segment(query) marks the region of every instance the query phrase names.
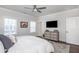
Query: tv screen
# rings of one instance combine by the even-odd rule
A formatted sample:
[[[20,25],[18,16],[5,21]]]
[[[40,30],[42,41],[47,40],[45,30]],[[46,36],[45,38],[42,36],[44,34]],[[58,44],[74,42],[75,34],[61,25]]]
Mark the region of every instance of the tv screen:
[[[49,28],[57,28],[57,21],[47,21],[46,23],[46,27]]]

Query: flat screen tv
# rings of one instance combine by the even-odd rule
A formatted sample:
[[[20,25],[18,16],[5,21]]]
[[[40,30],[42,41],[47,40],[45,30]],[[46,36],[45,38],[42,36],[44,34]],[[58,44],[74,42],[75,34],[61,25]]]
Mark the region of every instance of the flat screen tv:
[[[56,21],[47,21],[46,23],[46,27],[49,28],[57,28],[58,26],[58,22]]]

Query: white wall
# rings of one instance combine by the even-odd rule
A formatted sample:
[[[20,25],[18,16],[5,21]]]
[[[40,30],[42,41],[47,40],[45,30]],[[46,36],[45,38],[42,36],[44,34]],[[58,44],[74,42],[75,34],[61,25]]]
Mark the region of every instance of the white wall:
[[[59,30],[59,35],[60,33],[59,38],[59,40],[62,41],[64,41],[65,43],[66,39],[66,18],[72,17],[76,17],[79,16],[79,9],[74,9],[66,11],[65,11],[53,14],[49,14],[49,15],[39,17],[39,19],[38,23],[42,22],[42,24],[41,29],[42,27],[41,31],[39,28],[39,33],[37,34],[42,35],[46,29],[50,30],[51,31],[53,31],[55,29]],[[58,20],[58,28],[52,28],[50,29],[50,28],[46,28],[45,23],[46,25],[46,21],[51,21],[52,20]],[[40,29],[40,26],[39,27]]]
[[[30,29],[28,24],[28,28],[20,28],[20,21],[27,21],[29,25],[30,20],[31,21],[35,21],[38,22],[36,20],[38,19],[36,17],[25,14],[24,14],[14,11],[2,8],[0,8],[0,34],[3,34],[4,32],[4,19],[7,18],[16,19],[17,21],[17,35],[29,35],[30,34],[37,35],[37,31],[36,33],[30,33]]]

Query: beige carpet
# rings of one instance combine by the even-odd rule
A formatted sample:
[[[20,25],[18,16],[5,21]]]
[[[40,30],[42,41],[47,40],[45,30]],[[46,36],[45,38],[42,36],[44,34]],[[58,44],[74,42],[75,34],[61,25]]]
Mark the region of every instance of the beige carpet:
[[[69,53],[70,45],[65,44],[56,42],[50,41],[49,42],[53,44],[55,52],[56,53]]]

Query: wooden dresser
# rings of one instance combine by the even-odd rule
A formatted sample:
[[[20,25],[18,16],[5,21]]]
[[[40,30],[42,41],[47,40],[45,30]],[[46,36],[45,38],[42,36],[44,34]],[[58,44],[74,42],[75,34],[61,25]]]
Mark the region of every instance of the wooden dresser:
[[[59,41],[59,34],[58,30],[53,30],[55,31],[48,31],[44,33],[44,38],[51,40],[58,41]]]

